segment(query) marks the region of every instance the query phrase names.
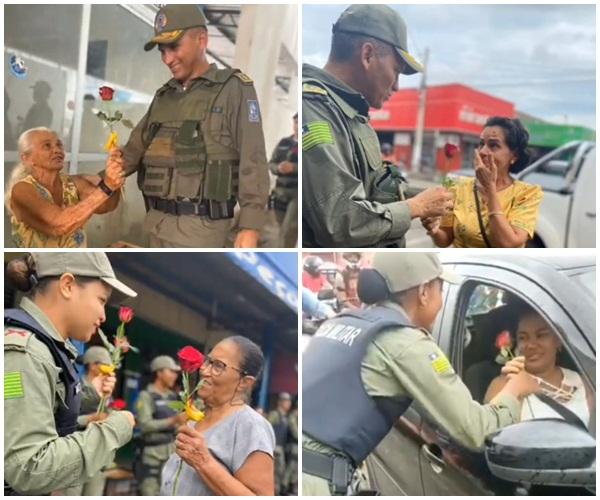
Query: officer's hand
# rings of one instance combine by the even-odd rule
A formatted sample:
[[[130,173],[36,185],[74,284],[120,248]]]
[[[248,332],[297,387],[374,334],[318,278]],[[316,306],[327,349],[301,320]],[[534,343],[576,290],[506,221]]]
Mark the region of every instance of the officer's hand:
[[[426,229],[427,233],[432,235],[436,233],[440,228],[441,221],[441,217],[428,217],[420,219],[424,228]]]
[[[259,232],[255,230],[247,229],[242,229],[237,236],[234,244],[235,248],[256,248],[258,245],[259,236]]]
[[[185,412],[183,412],[171,417],[171,425],[174,427],[178,427],[186,423],[187,420],[187,416]]]
[[[523,370],[516,374],[512,373],[507,375],[508,381],[503,390],[505,390],[511,393],[518,398],[524,398],[531,394],[538,392],[540,388],[537,379],[524,370]]]
[[[92,379],[92,385],[96,390],[100,397],[107,397],[111,395],[114,389],[116,382],[116,377],[113,375],[104,376],[106,375],[99,375]]]
[[[121,150],[117,148],[113,148],[110,152],[106,163],[105,176],[104,181],[109,188],[114,191],[120,189],[123,185],[125,181],[124,162]]]
[[[501,372],[503,375],[516,374],[525,369],[525,356],[519,356],[510,360],[502,367]]]
[[[445,215],[451,212],[453,208],[453,194],[444,187],[429,187],[415,196],[407,200],[411,213],[411,218],[427,218]]]
[[[123,414],[125,414],[131,427],[134,427],[135,425],[135,418],[133,414],[129,411],[125,410],[120,410],[122,411],[118,411],[118,413]]]
[[[290,163],[292,162],[282,162],[278,165],[278,169],[279,173],[284,174],[288,174],[293,173],[294,169],[294,164]]]
[[[100,412],[102,413],[92,414],[87,416],[87,419],[88,423],[95,422],[100,422],[106,420],[108,417],[108,413],[104,412]]]

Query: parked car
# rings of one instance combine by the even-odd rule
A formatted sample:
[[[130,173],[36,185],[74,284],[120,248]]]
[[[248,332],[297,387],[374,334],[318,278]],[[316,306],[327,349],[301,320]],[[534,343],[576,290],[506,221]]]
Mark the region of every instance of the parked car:
[[[541,185],[544,193],[534,238],[530,242],[529,246],[540,247],[561,247],[596,248],[596,182],[595,143],[587,141],[573,141],[547,154],[519,173],[517,178],[525,182]]]
[[[366,461],[369,489],[384,495],[483,495],[586,494],[595,493],[595,408],[591,413],[589,432],[561,420],[531,420],[509,426],[488,437],[485,448],[479,451],[470,450],[453,440],[446,431],[434,421],[417,402],[413,403]],[[541,257],[507,254],[500,256],[454,258],[445,256],[444,263],[466,279],[459,285],[445,285],[443,305],[432,334],[475,398],[482,402],[485,390],[494,376],[500,372],[500,366],[493,372],[479,370],[482,365],[493,366],[498,353],[494,339],[501,330],[515,328],[517,315],[510,305],[520,299],[541,314],[560,337],[563,347],[559,365],[577,371],[586,385],[595,393],[596,355],[595,302],[595,260],[593,256]]]

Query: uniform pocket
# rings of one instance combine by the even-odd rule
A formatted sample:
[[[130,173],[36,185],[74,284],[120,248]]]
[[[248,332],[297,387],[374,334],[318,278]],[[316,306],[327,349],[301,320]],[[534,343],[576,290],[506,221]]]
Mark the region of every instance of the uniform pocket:
[[[205,167],[189,167],[187,168],[177,168],[174,174],[175,176],[175,194],[177,197],[194,199],[200,197],[203,184],[204,184],[205,172]]]
[[[204,198],[210,200],[225,202],[231,198],[233,190],[233,166],[231,161],[227,160],[211,160],[207,162],[206,177],[204,188]]]
[[[144,178],[142,186],[142,190],[147,196],[158,197],[165,197],[169,194],[169,190],[171,183],[171,179],[173,170],[169,168],[163,168],[159,167],[147,166],[144,173]]]

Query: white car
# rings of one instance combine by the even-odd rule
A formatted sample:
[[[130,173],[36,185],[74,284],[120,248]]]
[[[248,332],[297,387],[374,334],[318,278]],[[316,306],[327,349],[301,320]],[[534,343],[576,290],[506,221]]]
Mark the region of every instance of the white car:
[[[534,237],[528,246],[541,247],[576,247],[594,248],[596,244],[596,184],[595,143],[587,141],[573,141],[547,154],[519,173],[517,178],[525,182],[541,185],[544,193]]]

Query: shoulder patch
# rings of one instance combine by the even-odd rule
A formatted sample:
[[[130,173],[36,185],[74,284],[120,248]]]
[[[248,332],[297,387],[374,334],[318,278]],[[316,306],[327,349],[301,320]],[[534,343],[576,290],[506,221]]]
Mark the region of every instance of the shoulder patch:
[[[303,151],[307,151],[320,144],[333,144],[335,143],[330,123],[323,121],[316,121],[305,124],[302,128],[302,147]]]
[[[18,371],[11,372],[4,372],[4,399],[19,399],[24,397],[24,391],[22,377],[22,373]]]
[[[249,76],[242,72],[237,72],[233,74],[244,84],[247,85],[252,85],[253,81]]]
[[[428,355],[432,368],[438,374],[454,373],[452,367],[448,359],[443,353],[439,352],[435,352]]]
[[[312,93],[315,94],[328,95],[327,91],[321,87],[306,83],[302,85],[302,92]]]
[[[29,342],[30,338],[32,337],[32,333],[27,330],[19,328],[11,327],[6,327],[4,334],[5,335],[4,340],[5,349],[7,348],[16,347],[25,348]]]

